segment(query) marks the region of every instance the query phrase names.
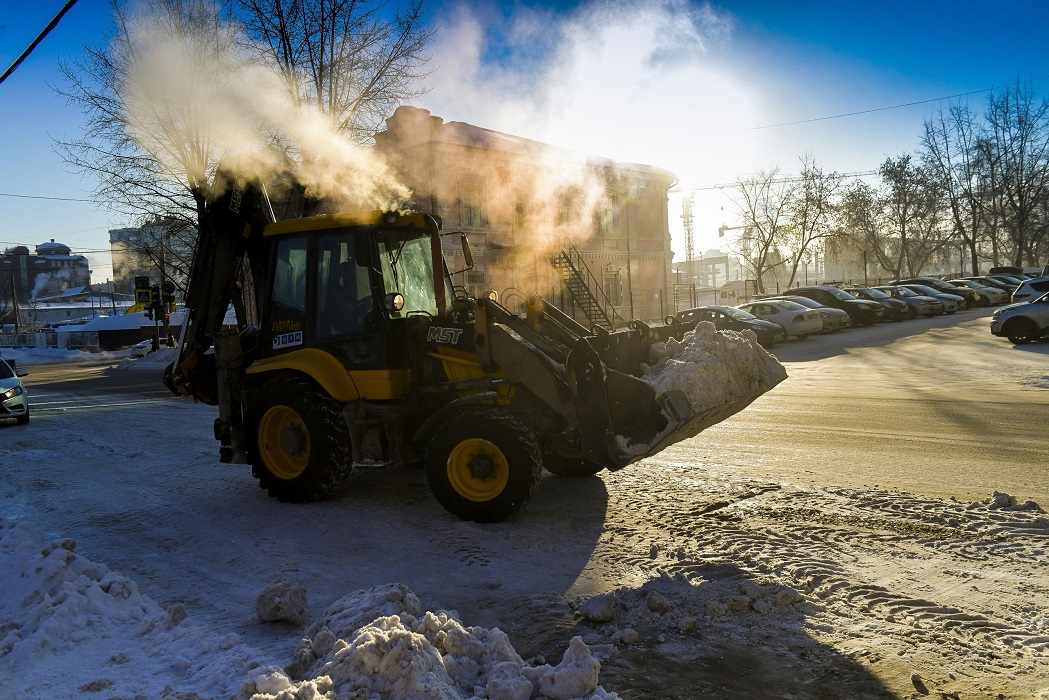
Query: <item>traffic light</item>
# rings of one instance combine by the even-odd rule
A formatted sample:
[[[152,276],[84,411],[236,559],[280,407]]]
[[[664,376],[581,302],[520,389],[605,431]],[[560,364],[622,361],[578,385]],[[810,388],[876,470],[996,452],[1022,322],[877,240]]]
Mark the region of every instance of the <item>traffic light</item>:
[[[162,320],[164,315],[164,305],[160,285],[154,285],[151,289],[151,300],[150,307],[152,314],[156,319],[158,321]]]

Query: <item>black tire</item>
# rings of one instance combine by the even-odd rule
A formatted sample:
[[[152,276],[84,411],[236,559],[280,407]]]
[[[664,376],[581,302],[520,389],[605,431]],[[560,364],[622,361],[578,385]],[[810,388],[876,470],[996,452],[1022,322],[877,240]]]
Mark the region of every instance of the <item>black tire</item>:
[[[802,341],[807,339],[809,338],[809,334],[799,334],[795,336],[798,341]]]
[[[541,479],[543,465],[541,452],[535,433],[511,414],[487,409],[465,411],[446,420],[436,432],[428,447],[426,461],[427,481],[437,501],[448,511],[461,519],[479,522],[498,522],[519,511],[532,497]]]
[[[918,312],[916,307],[910,306],[908,308],[907,320],[914,320],[918,318]]]
[[[303,503],[329,498],[340,488],[352,468],[352,457],[350,436],[339,404],[309,379],[297,377],[286,377],[270,381],[250,394],[245,423],[245,440],[253,475],[258,479],[260,487],[282,502]]]
[[[20,425],[25,425],[29,423],[30,419],[30,412],[27,404],[26,411],[23,415],[16,418],[16,423]]]
[[[1037,326],[1034,322],[1029,319],[1023,318],[1018,318],[1010,321],[1006,326],[1004,330],[1006,336],[1010,342],[1017,345],[1026,344],[1038,339],[1041,335]]]

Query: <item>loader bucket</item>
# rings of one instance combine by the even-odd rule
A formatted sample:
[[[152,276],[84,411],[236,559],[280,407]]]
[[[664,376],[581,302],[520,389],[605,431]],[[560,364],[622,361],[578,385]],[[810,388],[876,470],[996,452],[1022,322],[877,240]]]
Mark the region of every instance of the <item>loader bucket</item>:
[[[635,328],[606,336],[582,339],[573,347],[566,364],[578,414],[584,457],[614,471],[658,452],[671,445],[691,437],[739,412],[786,377],[781,366],[754,343],[748,344],[735,334],[716,338],[712,326],[703,329],[704,337],[683,333],[684,328],[673,326],[653,328],[638,324]],[[723,353],[746,351],[755,354],[754,364],[745,366],[748,371],[764,369],[757,363],[768,363],[771,369],[755,381],[738,381],[738,377],[728,377],[728,389],[722,394],[715,391],[715,402],[696,409],[688,391],[696,392],[694,377],[687,377],[681,388],[660,384],[668,377],[646,377],[647,361],[654,344],[675,344],[680,348],[683,334],[686,342],[704,342]],[[672,368],[680,375],[691,366],[679,363]],[[725,367],[737,367],[728,362]],[[719,376],[731,370],[723,369]]]

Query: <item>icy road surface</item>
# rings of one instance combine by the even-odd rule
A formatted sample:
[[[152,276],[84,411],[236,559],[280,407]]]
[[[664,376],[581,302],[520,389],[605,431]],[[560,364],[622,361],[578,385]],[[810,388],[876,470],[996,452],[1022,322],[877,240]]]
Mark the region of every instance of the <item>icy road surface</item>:
[[[575,482],[548,477],[527,509],[506,523],[483,525],[456,521],[433,501],[419,472],[364,474],[332,502],[301,506],[276,503],[258,489],[247,468],[218,464],[211,428],[215,409],[167,398],[133,401],[132,370],[105,370],[106,380],[123,389],[111,402],[73,381],[63,395],[53,384],[34,393],[34,382],[54,375],[48,366],[25,378],[37,406],[30,426],[0,426],[0,516],[23,545],[17,553],[0,549],[0,565],[46,559],[42,572],[81,571],[64,598],[66,614],[43,619],[45,585],[35,592],[12,585],[0,589],[0,638],[18,637],[21,626],[43,625],[38,646],[0,653],[0,688],[4,696],[34,698],[218,697],[215,688],[237,689],[268,666],[291,666],[306,630],[354,592],[400,583],[419,597],[419,613],[454,609],[461,624],[437,620],[493,643],[496,628],[529,667],[570,668],[573,682],[586,673],[589,655],[601,661],[599,685],[623,698],[1044,698],[1049,695],[1049,517],[1044,511],[1049,475],[1036,447],[1045,440],[1008,426],[1049,421],[1049,342],[1019,349],[989,336],[985,311],[858,330],[775,347],[791,377],[746,410],[695,438],[618,472]],[[308,593],[308,618],[302,623],[261,623],[256,615],[256,597],[280,577],[303,585]],[[821,450],[813,446],[821,407],[837,416],[850,412],[858,423],[821,419],[834,427]],[[930,416],[895,428],[881,408],[890,413]],[[96,619],[74,604],[85,599],[112,615]],[[399,628],[390,622],[368,639],[396,640]],[[492,691],[520,692],[523,687],[509,676]],[[122,601],[73,594],[95,588]],[[257,691],[282,685],[270,674]],[[321,652],[333,640],[317,633]],[[461,691],[484,697],[487,687]],[[569,643],[579,636],[589,653]],[[791,443],[791,424],[803,426]]]

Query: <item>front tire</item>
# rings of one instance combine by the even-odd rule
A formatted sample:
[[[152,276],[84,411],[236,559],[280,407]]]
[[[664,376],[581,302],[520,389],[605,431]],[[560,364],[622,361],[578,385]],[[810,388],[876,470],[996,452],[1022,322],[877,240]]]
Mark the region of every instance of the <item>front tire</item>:
[[[1028,319],[1019,318],[1011,321],[1005,329],[1005,334],[1009,341],[1017,345],[1030,343],[1040,337],[1039,331],[1035,323]]]
[[[455,415],[444,422],[434,435],[427,450],[426,465],[427,481],[437,501],[448,511],[461,519],[479,522],[498,522],[517,512],[531,499],[541,479],[543,465],[541,452],[535,433],[511,414],[489,410],[471,410]]]
[[[282,502],[303,503],[329,498],[339,489],[352,468],[352,458],[350,436],[339,404],[310,380],[297,377],[287,377],[271,381],[250,396],[245,425],[248,460],[261,488]]]
[[[27,404],[25,413],[23,415],[16,418],[16,423],[20,425],[24,425],[29,424],[30,418],[29,408]]]

